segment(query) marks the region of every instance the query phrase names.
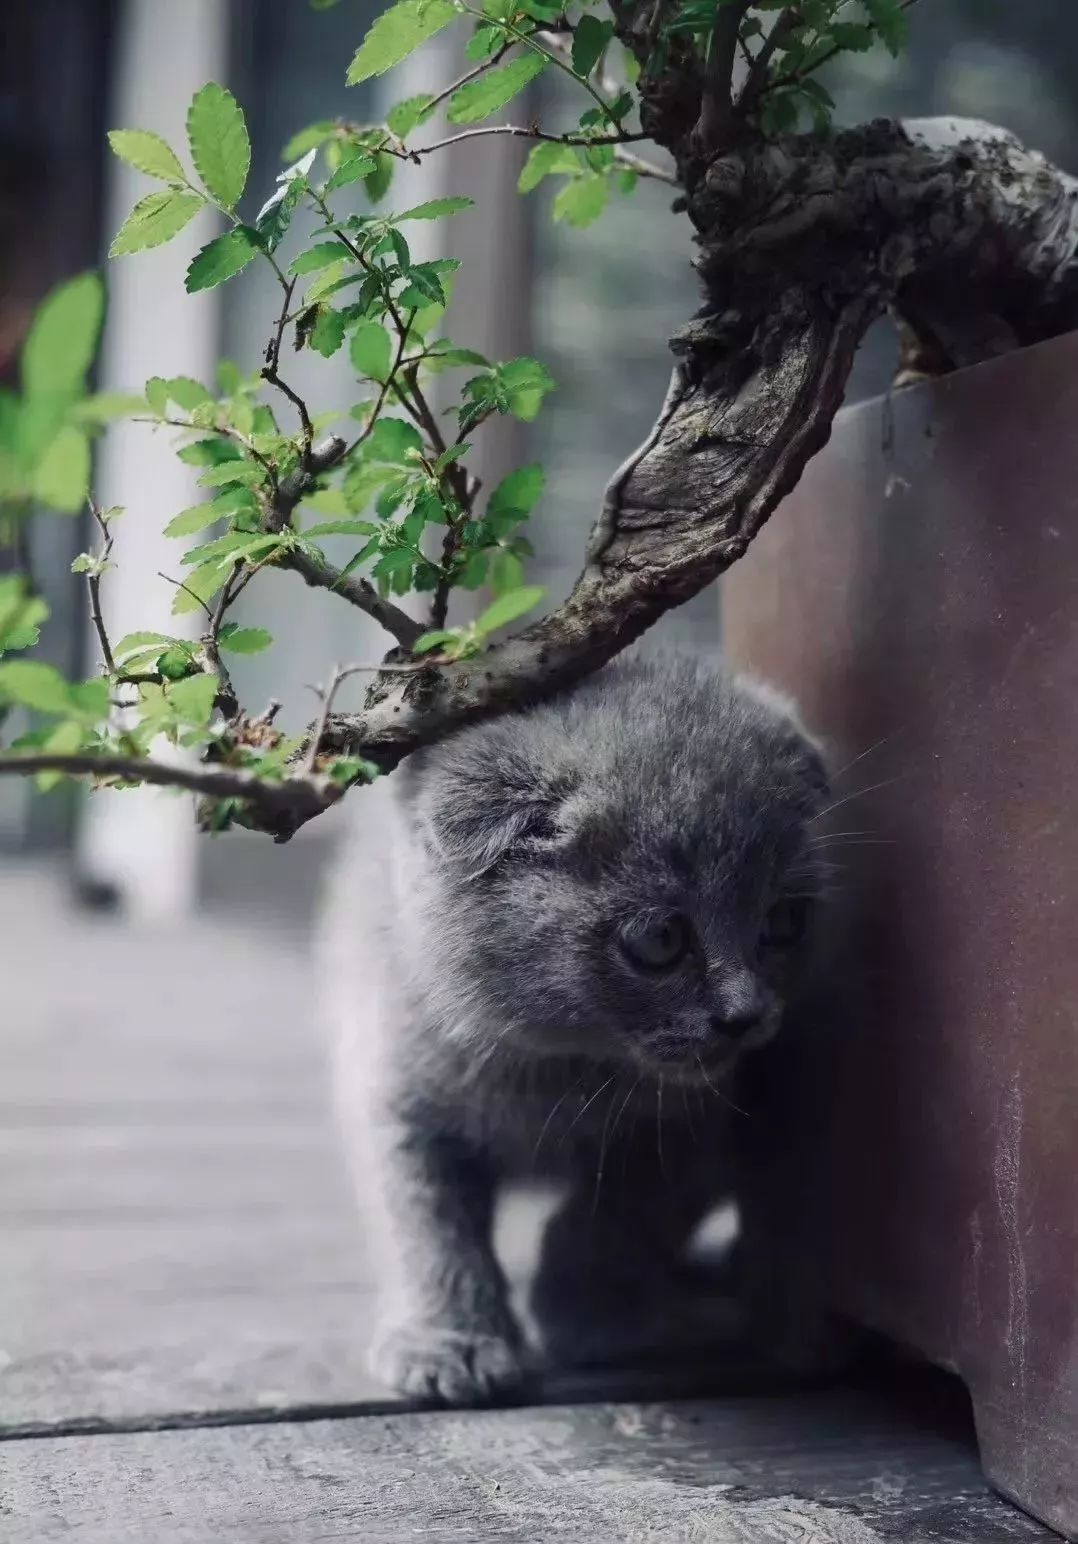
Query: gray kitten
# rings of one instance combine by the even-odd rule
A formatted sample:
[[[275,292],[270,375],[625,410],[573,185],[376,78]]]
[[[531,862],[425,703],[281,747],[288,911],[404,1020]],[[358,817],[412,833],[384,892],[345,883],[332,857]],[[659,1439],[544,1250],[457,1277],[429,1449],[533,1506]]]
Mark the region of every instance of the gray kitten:
[[[492,1207],[499,1182],[535,1176],[562,1182],[565,1195],[545,1234],[531,1305],[548,1354],[559,1360],[591,1360],[625,1352],[660,1332],[671,1272],[697,1222],[736,1186],[727,1090],[741,1056],[769,1042],[805,974],[818,876],[809,823],[821,812],[828,788],[822,758],[788,704],[774,693],[687,658],[625,658],[544,705],[476,726],[411,757],[395,775],[353,797],[357,818],[327,906],[324,966],[338,1032],[337,1092],[360,1192],[380,1255],[382,1314],[371,1362],[380,1379],[409,1396],[462,1404],[492,1397],[522,1378],[522,1342],[491,1242]],[[698,1090],[719,1094],[702,1111]]]

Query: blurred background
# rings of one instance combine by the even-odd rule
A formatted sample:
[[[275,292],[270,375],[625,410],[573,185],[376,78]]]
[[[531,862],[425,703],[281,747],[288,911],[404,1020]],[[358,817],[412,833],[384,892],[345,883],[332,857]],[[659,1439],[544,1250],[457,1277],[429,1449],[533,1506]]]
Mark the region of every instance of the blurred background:
[[[203,1332],[192,1315],[171,1362],[174,1400],[220,1387],[220,1345],[229,1342],[234,1396],[296,1382],[273,1348],[322,1337],[304,1387],[354,1387],[347,1304],[359,1270],[325,1105],[305,951],[314,900],[344,814],[317,820],[286,848],[241,833],[214,840],[195,835],[188,800],[152,793],[39,792],[12,778],[0,780],[0,1148],[0,1209],[10,1246],[0,1304],[0,1415],[50,1408],[40,1368],[71,1339],[86,1352],[63,1376],[119,1403],[165,1397],[144,1375],[136,1346],[173,1344],[176,1300],[217,1302]],[[108,127],[146,127],[181,146],[187,101],[208,78],[228,83],[246,109],[254,150],[249,196],[256,204],[272,186],[288,136],[318,118],[380,120],[387,105],[446,82],[457,70],[456,45],[443,34],[390,77],[347,89],[344,71],[380,0],[348,0],[320,13],[299,0],[40,0],[6,5],[0,23],[0,377],[11,383],[32,308],[56,281],[103,261],[109,240],[146,184],[106,153]],[[456,341],[502,359],[529,352],[546,362],[559,386],[535,425],[500,425],[485,441],[485,479],[536,458],[548,467],[548,488],[534,523],[535,577],[557,597],[570,586],[605,480],[651,424],[670,370],[665,338],[697,305],[688,227],[663,183],[644,182],[586,231],[551,222],[548,185],[521,199],[514,184],[527,147],[496,138],[462,146],[403,171],[389,202],[466,192],[478,208],[433,236],[464,262],[449,328]],[[1078,7],[1055,0],[923,0],[912,19],[912,46],[897,62],[879,49],[832,70],[840,120],[949,112],[998,120],[1072,172],[1078,170]],[[109,310],[96,387],[140,390],[149,374],[211,376],[222,353],[248,370],[260,362],[274,299],[258,273],[194,298],[183,293],[183,269],[208,233],[199,221],[169,246],[108,264]],[[175,560],[160,526],[200,495],[160,432],[128,424],[114,429],[98,449],[95,496],[127,508],[103,596],[112,634],[166,623],[173,591],[157,572]],[[309,683],[324,680],[334,663],[377,658],[381,637],[348,607],[270,572],[253,603],[277,644],[236,672],[241,698],[255,709],[279,696],[291,725],[311,717]],[[69,565],[90,540],[79,519],[47,516],[32,527],[33,573],[53,605],[43,654],[73,673],[94,668],[83,589]],[[703,651],[721,646],[719,596],[713,589],[664,622],[660,636]],[[289,373],[319,408],[343,399],[347,364],[300,356]],[[886,390],[895,350],[884,328],[866,343],[851,386],[852,399]],[[543,77],[530,101],[514,103],[512,121],[572,122],[556,84]],[[93,1346],[113,1370],[107,1396],[89,1370]],[[278,1298],[269,1323],[253,1307],[270,1275]],[[318,1287],[321,1307],[309,1324],[296,1305]],[[241,1376],[239,1346],[263,1336]]]

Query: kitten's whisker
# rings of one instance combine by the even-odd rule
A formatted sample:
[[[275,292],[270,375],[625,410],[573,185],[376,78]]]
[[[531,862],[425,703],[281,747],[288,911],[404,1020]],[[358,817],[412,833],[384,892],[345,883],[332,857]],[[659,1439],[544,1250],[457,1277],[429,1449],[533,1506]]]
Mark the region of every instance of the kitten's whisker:
[[[660,1074],[656,1088],[657,1105],[656,1112],[657,1151],[659,1160],[660,1172],[664,1180],[667,1178],[665,1168],[662,1138],[662,1101],[663,1079]]]
[[[596,1090],[577,1112],[564,1133],[558,1144],[559,1148],[564,1144],[571,1132],[588,1109],[615,1078],[615,1074],[612,1075]]]
[[[904,731],[899,729],[883,736],[835,772],[830,774],[831,781],[835,782],[865,758]]]
[[[807,824],[811,825],[855,799],[866,796],[873,792],[893,785],[902,780],[896,776],[858,790],[834,802],[810,818]]]
[[[612,1144],[622,1115],[641,1079],[639,1075],[625,1096],[611,1124],[610,1115],[618,1091],[612,1096],[606,1118],[602,1130],[592,1206],[592,1215],[596,1213],[599,1203],[602,1179],[605,1171],[605,1161],[608,1150],[608,1142]]]
[[[709,1090],[722,1102],[738,1113],[748,1118],[750,1114],[714,1086],[708,1076],[701,1060],[698,1056],[696,1059],[698,1068],[703,1079]]]
[[[530,1163],[534,1166],[543,1141],[559,1109],[567,1098],[580,1087],[582,1078],[578,1078],[572,1085],[564,1089],[554,1104],[545,1120],[533,1149]]]

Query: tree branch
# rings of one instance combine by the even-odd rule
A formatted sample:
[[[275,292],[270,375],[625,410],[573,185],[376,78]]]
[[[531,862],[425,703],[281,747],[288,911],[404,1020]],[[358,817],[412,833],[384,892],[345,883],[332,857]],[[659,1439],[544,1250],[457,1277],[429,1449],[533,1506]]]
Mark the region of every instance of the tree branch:
[[[402,648],[410,649],[425,628],[391,601],[380,596],[377,590],[367,579],[355,574],[343,575],[341,570],[324,560],[319,560],[300,549],[294,549],[283,554],[278,566],[290,569],[300,575],[309,586],[331,591],[366,613],[387,630]]]
[[[729,135],[733,119],[732,78],[741,24],[753,0],[719,0],[711,36],[699,116],[695,134],[699,149],[710,154],[722,147]]]
[[[116,667],[102,613],[100,596],[101,574],[99,570],[87,573],[87,582],[91,619],[99,640],[104,668],[110,677],[116,675]],[[102,547],[98,558],[103,568],[113,550],[114,541],[100,507],[91,499],[89,503],[90,512],[102,536]]]

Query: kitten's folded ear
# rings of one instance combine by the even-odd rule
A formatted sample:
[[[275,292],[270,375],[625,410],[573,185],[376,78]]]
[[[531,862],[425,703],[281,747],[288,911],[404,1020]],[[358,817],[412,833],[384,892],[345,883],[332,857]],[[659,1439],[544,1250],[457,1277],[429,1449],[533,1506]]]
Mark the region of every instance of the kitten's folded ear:
[[[527,746],[509,747],[480,740],[465,753],[449,756],[431,777],[423,804],[422,836],[432,856],[454,867],[464,879],[479,879],[508,857],[547,852],[564,841],[568,834],[560,819],[567,799],[577,785],[577,777],[572,768],[541,766],[527,756]]]

